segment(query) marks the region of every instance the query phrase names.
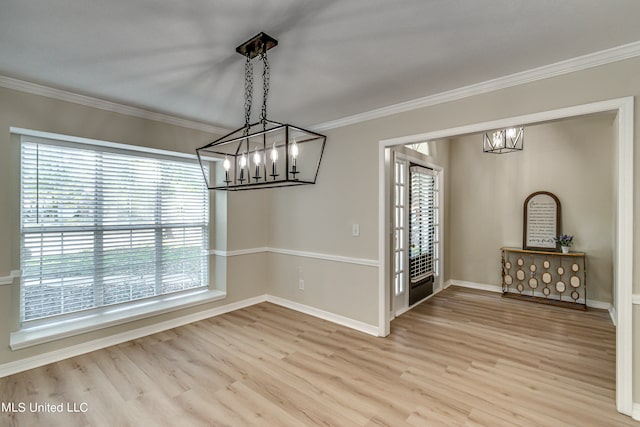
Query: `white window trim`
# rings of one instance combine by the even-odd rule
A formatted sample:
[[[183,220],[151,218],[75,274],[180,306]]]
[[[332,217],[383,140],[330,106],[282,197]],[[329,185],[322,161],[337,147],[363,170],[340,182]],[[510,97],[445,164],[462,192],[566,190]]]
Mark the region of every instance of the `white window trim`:
[[[57,141],[83,144],[97,146],[132,152],[151,154],[161,156],[176,157],[186,159],[198,160],[198,156],[194,154],[173,151],[113,142],[61,134],[39,131],[16,127],[10,127],[10,134],[22,136],[28,136],[50,140],[57,140]],[[221,162],[223,159],[201,156],[200,160],[211,162]]]
[[[80,137],[40,131],[14,127],[10,127],[10,133],[15,135],[26,136],[41,138],[48,140],[52,140],[90,145],[135,152],[182,158],[197,160],[197,156],[194,154],[185,153],[140,146],[126,144]]]
[[[10,334],[10,349],[16,350],[114,326],[154,316],[173,311],[223,299],[226,297],[226,293],[218,290],[204,289],[198,289],[197,291],[180,294],[169,294],[125,304],[105,307],[90,314],[75,316],[37,326],[25,327]]]
[[[9,343],[11,350],[17,350],[131,322],[202,304],[221,300],[226,298],[226,292],[208,288],[200,288],[192,291],[163,295],[120,305],[106,306],[92,310],[90,314],[80,313],[76,316],[68,316],[46,324],[24,325],[17,331],[10,333]],[[192,159],[197,160],[197,155],[152,148],[52,133],[14,127],[10,127],[11,134],[105,147],[132,152],[144,153],[154,155]]]

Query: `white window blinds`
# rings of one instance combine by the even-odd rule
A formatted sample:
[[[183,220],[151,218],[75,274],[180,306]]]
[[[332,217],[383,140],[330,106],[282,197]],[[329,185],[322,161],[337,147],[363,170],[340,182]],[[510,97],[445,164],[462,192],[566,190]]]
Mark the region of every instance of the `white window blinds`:
[[[21,317],[23,322],[208,286],[208,192],[203,184],[202,173],[197,163],[164,157],[151,157],[99,147],[90,147],[23,137],[21,153]]]
[[[438,198],[437,179],[435,171],[420,166],[412,165],[410,169],[410,242],[409,267],[410,279],[415,282],[436,274],[438,255]]]

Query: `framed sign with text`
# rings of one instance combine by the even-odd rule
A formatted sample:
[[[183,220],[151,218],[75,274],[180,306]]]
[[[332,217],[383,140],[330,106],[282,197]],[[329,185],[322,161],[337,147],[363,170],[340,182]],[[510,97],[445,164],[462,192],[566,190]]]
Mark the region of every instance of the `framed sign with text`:
[[[544,191],[541,191],[530,194],[526,199],[524,203],[523,244],[523,249],[528,250],[558,251],[558,247],[554,238],[561,234],[560,220],[561,218],[561,205],[559,199],[552,193]]]

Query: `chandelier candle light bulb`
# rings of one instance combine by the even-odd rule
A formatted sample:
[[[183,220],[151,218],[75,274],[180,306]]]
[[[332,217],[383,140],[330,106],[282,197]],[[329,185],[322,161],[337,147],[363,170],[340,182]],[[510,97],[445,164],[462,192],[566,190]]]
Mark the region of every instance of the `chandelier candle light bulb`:
[[[259,153],[257,148],[256,148],[253,159],[255,166],[255,174],[254,179],[259,180],[260,178],[260,173],[259,166],[260,168],[261,158],[260,153]]]
[[[299,148],[294,138],[290,149],[292,160],[292,170],[291,172],[294,176],[298,173],[297,168],[297,158],[299,154]]]
[[[278,153],[276,148],[276,144],[274,142],[270,155],[270,157],[272,161],[272,172],[271,176],[275,179],[278,175],[276,172],[276,165],[278,158]]]
[[[245,153],[243,153],[241,157],[239,162],[240,166],[240,174],[239,181],[242,183],[244,180],[244,170],[247,164],[247,159]]]
[[[225,171],[225,183],[227,183],[227,184],[231,182],[229,179],[229,172],[231,165],[231,164],[229,160],[226,156],[223,162],[223,167]]]

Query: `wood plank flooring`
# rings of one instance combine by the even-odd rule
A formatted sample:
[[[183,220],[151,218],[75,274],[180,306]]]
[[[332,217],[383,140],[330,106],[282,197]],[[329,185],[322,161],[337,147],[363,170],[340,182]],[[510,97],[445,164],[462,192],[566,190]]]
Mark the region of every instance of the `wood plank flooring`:
[[[0,402],[27,403],[26,413],[0,413],[0,426],[446,426],[636,426],[640,424],[616,412],[614,387],[615,369],[615,330],[604,310],[583,312],[502,298],[497,294],[452,287],[393,321],[390,337],[376,338],[274,305],[266,303],[0,379]],[[29,413],[29,403],[76,404],[86,403],[86,412]]]

